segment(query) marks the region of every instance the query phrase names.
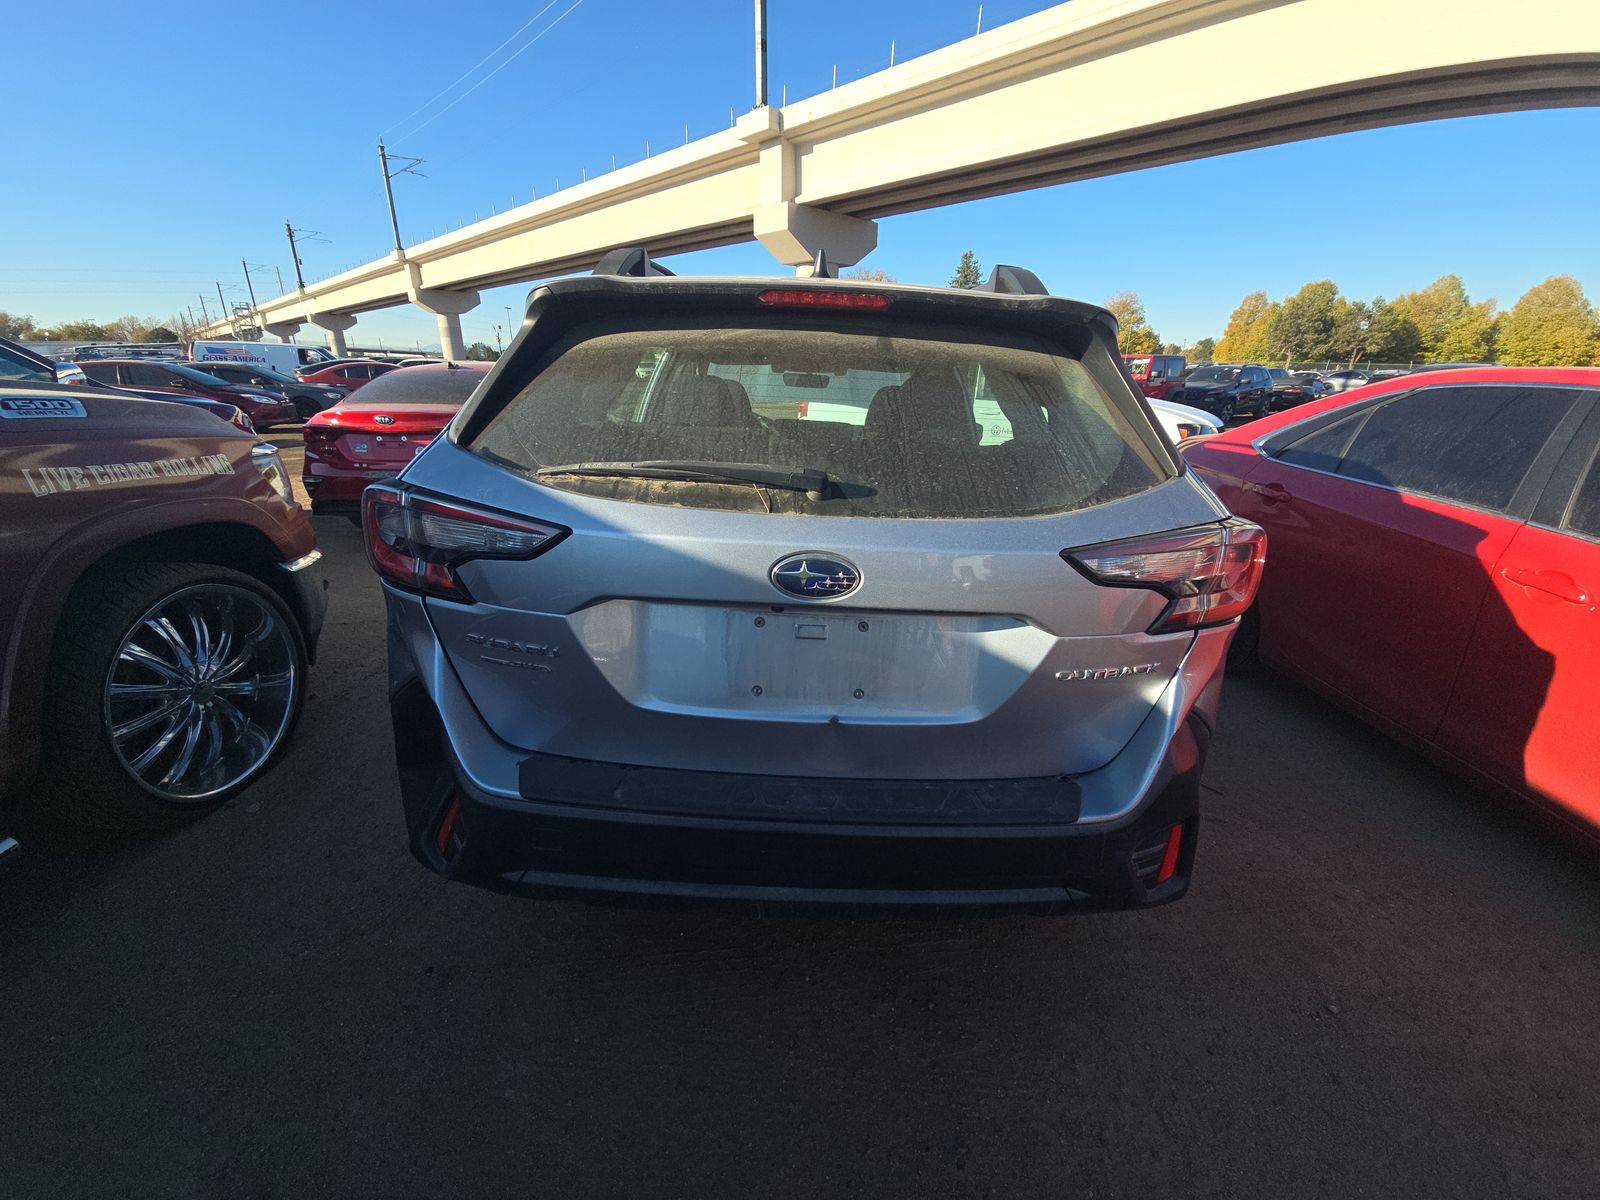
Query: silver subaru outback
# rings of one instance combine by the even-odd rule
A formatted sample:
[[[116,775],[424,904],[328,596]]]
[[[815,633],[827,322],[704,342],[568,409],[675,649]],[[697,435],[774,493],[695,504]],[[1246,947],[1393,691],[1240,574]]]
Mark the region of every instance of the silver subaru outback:
[[[1234,519],[1178,459],[1120,366],[1113,320],[1099,309],[1048,295],[1031,272],[1005,267],[974,291],[837,281],[674,278],[638,251],[612,252],[596,273],[535,288],[519,335],[446,431],[396,479],[367,489],[363,517],[368,551],[387,598],[392,709],[406,818],[415,856],[444,876],[504,891],[859,905],[1121,908],[1165,903],[1186,891],[1194,862],[1199,787],[1229,640],[1258,583],[1266,544],[1260,528]]]

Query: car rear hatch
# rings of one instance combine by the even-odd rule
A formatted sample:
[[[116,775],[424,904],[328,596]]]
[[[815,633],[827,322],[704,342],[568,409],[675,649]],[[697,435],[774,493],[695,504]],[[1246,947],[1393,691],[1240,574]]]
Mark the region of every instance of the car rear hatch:
[[[411,404],[391,406],[387,408],[353,408],[347,404],[340,407],[333,423],[339,432],[334,442],[340,454],[351,462],[376,469],[398,471],[410,463],[455,415],[460,406]]]
[[[1074,774],[1103,765],[1124,746],[1183,664],[1192,632],[1150,632],[1170,601],[1153,589],[1105,586],[1063,559],[1075,547],[1221,521],[1225,513],[1174,463],[1120,369],[1108,331],[1089,310],[1062,300],[839,288],[833,294],[887,297],[887,305],[820,312],[762,299],[771,286],[702,285],[665,305],[623,281],[584,281],[540,289],[530,326],[435,451],[406,471],[408,547],[463,538],[475,548],[420,583],[438,640],[482,718],[501,740],[533,753],[680,769],[821,778],[994,779]],[[805,421],[785,414],[807,398],[818,401]],[[840,419],[817,420],[830,398]]]

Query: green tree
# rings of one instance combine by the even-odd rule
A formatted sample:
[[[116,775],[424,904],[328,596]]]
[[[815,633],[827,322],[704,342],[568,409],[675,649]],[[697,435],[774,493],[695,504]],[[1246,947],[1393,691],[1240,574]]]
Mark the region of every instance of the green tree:
[[[0,337],[16,340],[22,340],[33,336],[37,328],[33,319],[28,316],[0,311]]]
[[[1207,337],[1199,339],[1189,346],[1184,348],[1182,352],[1184,356],[1190,363],[1211,361],[1215,353],[1216,339]]]
[[[1492,348],[1491,332],[1494,319],[1494,301],[1488,301],[1483,305],[1473,305],[1459,276],[1448,274],[1437,279],[1422,289],[1396,298],[1393,305],[1399,317],[1410,322],[1417,332],[1419,344],[1418,352],[1425,361],[1436,362],[1486,358]]]
[[[485,342],[474,342],[466,349],[465,356],[468,361],[494,361],[499,357],[499,353]]]
[[[1258,291],[1245,296],[1230,316],[1222,338],[1214,345],[1214,356],[1219,362],[1243,362],[1261,359],[1269,356],[1268,335],[1279,305],[1268,301],[1266,294]]]
[[[48,333],[48,340],[71,341],[99,341],[114,340],[116,336],[110,328],[92,321],[85,320],[64,323],[44,332]]]
[[[1158,334],[1149,326],[1143,305],[1137,293],[1132,291],[1125,291],[1114,294],[1106,301],[1105,307],[1118,321],[1118,343],[1120,352],[1124,354],[1146,354],[1159,352],[1161,340]]]
[[[1435,351],[1432,361],[1454,362],[1494,361],[1499,320],[1494,300],[1488,300],[1467,308],[1449,325]]]
[[[1162,344],[1159,349],[1161,354],[1172,356],[1181,355],[1183,352],[1182,347],[1176,343],[1168,342]]]
[[[1335,306],[1339,298],[1337,286],[1329,279],[1306,283],[1296,294],[1283,301],[1268,323],[1265,340],[1267,349],[1273,359],[1282,359],[1285,367],[1295,360],[1322,360],[1330,354],[1335,326]]]
[[[980,265],[972,250],[965,250],[962,255],[957,269],[950,281],[950,287],[967,288],[974,287],[982,281]]]
[[[1524,293],[1501,324],[1497,348],[1501,361],[1519,365],[1588,365],[1600,358],[1600,331],[1597,327],[1595,310],[1586,297],[1579,282],[1571,276],[1553,276]]]

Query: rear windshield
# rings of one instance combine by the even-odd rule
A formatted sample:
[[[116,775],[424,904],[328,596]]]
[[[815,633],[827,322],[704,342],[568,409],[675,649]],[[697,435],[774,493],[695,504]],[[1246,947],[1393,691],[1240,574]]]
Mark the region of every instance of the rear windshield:
[[[354,402],[392,406],[415,404],[463,404],[487,372],[471,369],[404,368],[384,371],[360,389]]]
[[[1170,474],[1113,358],[1094,343],[1083,361],[1061,346],[1023,335],[1001,345],[992,337],[974,341],[971,330],[877,325],[867,333],[859,320],[853,327],[639,328],[595,322],[570,334],[523,389],[498,411],[468,448],[556,487],[624,500],[743,511],[886,517],[998,517],[1063,512],[1116,499],[1150,487]],[[821,494],[749,483],[646,479],[600,473],[595,467],[650,463],[749,464],[770,470],[825,473],[829,485]],[[583,465],[584,474],[553,473],[549,468]]]

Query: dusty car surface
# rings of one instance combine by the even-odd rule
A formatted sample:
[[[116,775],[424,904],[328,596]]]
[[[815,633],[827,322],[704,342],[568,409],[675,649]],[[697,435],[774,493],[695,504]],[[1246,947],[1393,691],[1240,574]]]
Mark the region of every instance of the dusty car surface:
[[[325,604],[315,537],[275,450],[205,411],[84,386],[0,385],[0,814],[22,804],[75,822],[109,828],[159,827],[203,813],[265,769],[284,744],[300,708]]]
[[[532,292],[523,330],[446,431],[393,481],[367,488],[364,531],[389,607],[391,701],[412,850],[436,872],[492,888],[808,903],[1134,907],[1174,900],[1186,889],[1194,859],[1199,791],[1227,643],[1257,584],[1265,545],[1258,527],[1234,520],[1173,454],[1117,358],[1114,321],[1100,309],[1047,295],[1031,272],[1005,267],[977,291],[804,279],[672,279],[637,251],[613,253],[593,277],[555,281]]]

